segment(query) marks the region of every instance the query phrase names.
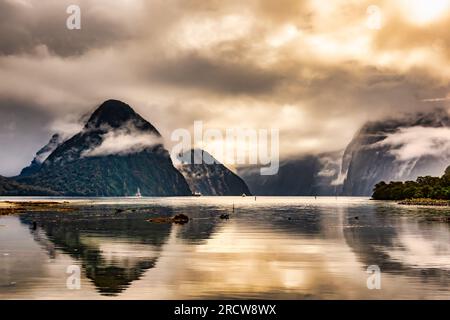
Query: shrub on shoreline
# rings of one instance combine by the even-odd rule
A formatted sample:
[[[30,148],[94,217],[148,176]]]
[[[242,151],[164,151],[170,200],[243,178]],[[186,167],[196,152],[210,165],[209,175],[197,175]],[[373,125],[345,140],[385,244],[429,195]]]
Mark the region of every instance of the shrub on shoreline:
[[[441,177],[434,177],[428,176],[422,177],[418,177],[416,181],[396,182],[390,182],[389,184],[383,181],[376,185],[372,197],[375,200],[392,200],[421,199],[444,200],[450,200],[450,166],[445,170],[445,174]]]

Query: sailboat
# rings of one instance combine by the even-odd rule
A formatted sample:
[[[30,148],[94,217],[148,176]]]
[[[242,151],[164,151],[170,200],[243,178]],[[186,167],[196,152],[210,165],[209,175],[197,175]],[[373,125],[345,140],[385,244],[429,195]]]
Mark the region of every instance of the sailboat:
[[[140,191],[140,187],[139,189],[138,187],[137,192],[135,195],[136,198],[142,198],[142,195]]]

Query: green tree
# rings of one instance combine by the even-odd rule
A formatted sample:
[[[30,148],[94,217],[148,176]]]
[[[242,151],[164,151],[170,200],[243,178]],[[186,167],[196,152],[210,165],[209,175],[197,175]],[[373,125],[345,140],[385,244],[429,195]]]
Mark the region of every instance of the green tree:
[[[450,166],[449,166],[442,177],[434,177],[430,176],[418,177],[416,181],[408,181],[404,182],[393,181],[388,184],[383,181],[379,183],[375,186],[372,198],[376,200],[399,200],[423,198],[438,199],[442,200],[446,199],[450,199]]]

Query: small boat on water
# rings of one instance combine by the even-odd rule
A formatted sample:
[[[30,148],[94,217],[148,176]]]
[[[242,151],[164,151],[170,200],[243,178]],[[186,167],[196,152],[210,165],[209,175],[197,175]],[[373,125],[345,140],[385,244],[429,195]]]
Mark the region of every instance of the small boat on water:
[[[195,197],[200,197],[203,195],[199,192],[194,192],[193,195]]]
[[[135,195],[136,198],[142,198],[142,195],[140,191],[140,187],[139,189],[138,187],[137,192]]]

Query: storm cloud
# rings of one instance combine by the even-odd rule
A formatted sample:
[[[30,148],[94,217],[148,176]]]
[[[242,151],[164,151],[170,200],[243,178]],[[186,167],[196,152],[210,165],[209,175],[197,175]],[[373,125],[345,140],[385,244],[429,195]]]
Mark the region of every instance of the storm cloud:
[[[48,141],[53,131],[65,131],[68,136],[76,131],[82,118],[105,100],[114,98],[125,101],[150,122],[167,138],[177,128],[191,129],[194,120],[203,120],[206,127],[224,130],[228,128],[280,129],[281,156],[286,157],[340,150],[345,147],[359,127],[368,120],[380,119],[388,115],[430,110],[439,107],[448,108],[450,65],[450,1],[402,0],[336,0],[332,1],[296,0],[203,1],[199,0],[60,0],[0,0],[0,131],[2,155],[0,162],[0,175],[14,175],[29,162],[37,150]],[[67,7],[73,3],[81,7],[81,30],[66,29]],[[378,10],[379,26],[371,29],[368,8],[371,4]]]

